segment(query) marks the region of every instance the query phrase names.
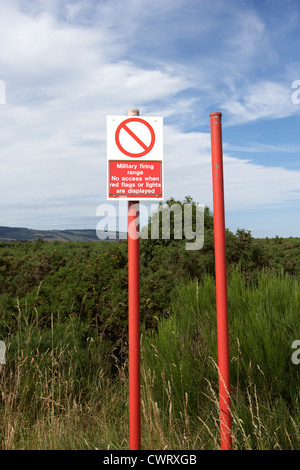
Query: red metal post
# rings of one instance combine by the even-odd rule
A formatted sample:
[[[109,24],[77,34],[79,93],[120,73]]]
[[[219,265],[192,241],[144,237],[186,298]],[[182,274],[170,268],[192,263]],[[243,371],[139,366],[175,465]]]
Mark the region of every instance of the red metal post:
[[[128,298],[129,312],[128,316],[129,326],[129,432],[130,450],[140,450],[141,446],[141,426],[140,383],[140,274],[140,256],[138,219],[139,206],[139,202],[129,201],[128,204]]]
[[[217,323],[218,355],[219,379],[220,428],[221,440],[221,450],[232,450],[230,381],[229,349],[228,326],[227,284],[226,263],[225,225],[224,204],[223,163],[221,113],[210,113],[211,139],[212,165],[213,197],[214,231],[215,257],[216,293]]]
[[[128,204],[128,313],[129,353],[129,446],[130,450],[141,450],[141,413],[140,390],[140,258],[139,225],[138,221],[139,213],[139,201],[129,201]],[[132,109],[128,111],[128,116],[139,116],[139,109]]]

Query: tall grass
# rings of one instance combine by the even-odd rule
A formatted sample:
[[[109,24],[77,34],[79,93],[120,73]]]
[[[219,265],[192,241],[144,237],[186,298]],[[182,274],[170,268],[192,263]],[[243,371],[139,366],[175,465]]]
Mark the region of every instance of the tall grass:
[[[113,351],[95,332],[75,318],[70,318],[68,323],[51,323],[51,328],[47,330],[40,330],[38,317],[29,323],[27,312],[19,311],[18,330],[7,345],[8,362],[0,371],[0,436],[2,449],[91,449],[126,446],[127,432],[127,419],[124,409],[127,399],[126,387],[119,385],[127,378],[120,373],[116,381],[111,371],[113,364]]]
[[[299,405],[300,367],[292,363],[292,342],[300,336],[299,316],[300,308],[300,280],[280,273],[260,272],[250,285],[236,269],[230,276],[228,284],[229,333],[230,343],[232,415],[233,419],[233,441],[235,449],[299,449],[300,409]],[[193,440],[205,448],[218,448],[218,434],[219,422],[215,287],[213,278],[207,275],[200,284],[194,280],[179,290],[171,308],[172,316],[159,324],[158,333],[144,340],[144,365],[156,379],[152,381],[151,394],[152,400],[164,415],[164,424],[168,424],[167,416],[171,406],[173,421],[181,423],[182,435],[186,434],[184,425],[186,421],[185,416],[189,416],[189,427],[193,429]],[[169,399],[172,393],[172,405]]]
[[[36,308],[30,312],[19,307],[16,319],[17,331],[5,340],[7,345],[7,363],[0,371],[0,449],[128,449],[128,378],[127,363],[121,365],[114,355],[114,350],[86,324],[72,316],[63,323],[51,317],[51,327],[46,330]],[[260,273],[250,284],[236,271],[229,276],[228,293],[231,373],[232,423],[234,449],[299,449],[300,435],[299,429],[300,419],[299,399],[300,367],[292,363],[292,342],[299,337],[300,279],[278,273]],[[143,332],[141,345],[142,359],[141,369],[142,375],[142,449],[219,449],[219,419],[215,287],[213,278],[206,275],[201,282],[191,281],[178,290],[171,306],[171,317],[161,321],[155,333]]]

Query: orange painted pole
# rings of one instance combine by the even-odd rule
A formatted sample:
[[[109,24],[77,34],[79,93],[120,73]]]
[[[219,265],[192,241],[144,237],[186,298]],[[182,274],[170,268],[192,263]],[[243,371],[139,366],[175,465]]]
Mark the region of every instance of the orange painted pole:
[[[139,217],[139,201],[129,201],[128,204],[128,317],[129,349],[129,446],[130,450],[141,450],[141,411],[140,388],[140,254],[139,231],[138,217]],[[138,110],[134,110],[135,114],[129,111],[128,115],[138,115]]]
[[[227,285],[226,262],[225,226],[224,201],[223,164],[221,113],[210,113],[211,139],[212,165],[213,197],[214,233],[215,257],[216,295],[217,323],[218,357],[219,379],[220,428],[221,446],[222,450],[232,450],[230,381],[229,348],[228,325]]]
[[[140,400],[140,302],[139,287],[140,282],[139,273],[139,264],[140,260],[138,231],[137,222],[139,203],[131,200],[128,204],[128,294],[129,316],[129,432],[130,450],[140,450],[141,446],[141,423]]]

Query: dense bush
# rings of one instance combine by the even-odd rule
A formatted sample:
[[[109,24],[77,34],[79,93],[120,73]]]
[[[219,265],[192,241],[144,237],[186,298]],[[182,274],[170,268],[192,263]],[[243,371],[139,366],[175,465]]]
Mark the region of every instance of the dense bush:
[[[70,317],[76,317],[85,322],[112,343],[119,351],[126,350],[128,317],[127,266],[127,240],[122,243],[102,242],[49,242],[39,239],[33,242],[0,243],[0,281],[1,285],[0,298],[0,333],[3,337],[16,331],[19,310],[26,311],[29,319],[35,318],[38,312],[41,327],[50,327],[50,316],[62,322]],[[141,239],[140,246],[141,273],[140,290],[141,322],[148,329],[156,329],[160,319],[169,315],[174,290],[183,283],[196,278],[200,280],[207,274],[214,276],[214,237],[213,216],[208,207],[204,208],[204,246],[199,250],[186,250],[187,238],[176,239],[171,225],[171,239]],[[227,259],[228,273],[239,265],[241,274],[248,280],[254,279],[258,271],[264,267],[279,268],[292,274],[299,272],[299,266],[295,253],[299,253],[299,243],[298,239],[276,240],[255,240],[249,231],[240,229],[234,234],[226,229]],[[190,204],[196,211],[196,204],[189,196],[182,202],[171,199],[166,202],[166,206]],[[195,221],[193,217],[193,231]]]

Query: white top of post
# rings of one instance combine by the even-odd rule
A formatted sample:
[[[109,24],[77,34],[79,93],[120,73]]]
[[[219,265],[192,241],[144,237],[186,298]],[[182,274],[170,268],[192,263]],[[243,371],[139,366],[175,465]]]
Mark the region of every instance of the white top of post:
[[[129,110],[128,111],[128,116],[139,116],[139,109],[131,109]]]

